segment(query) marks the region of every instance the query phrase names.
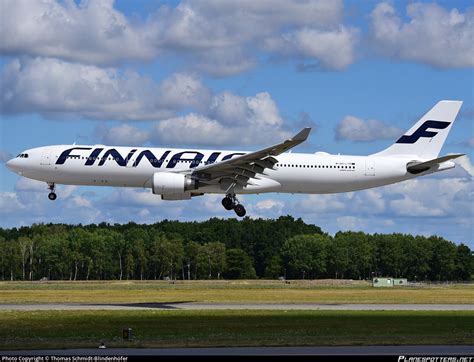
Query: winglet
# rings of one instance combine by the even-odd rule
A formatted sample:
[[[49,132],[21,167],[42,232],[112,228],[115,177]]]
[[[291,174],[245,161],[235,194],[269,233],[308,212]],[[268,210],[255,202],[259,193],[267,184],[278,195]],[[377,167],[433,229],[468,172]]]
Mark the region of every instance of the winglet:
[[[301,141],[301,142],[305,141],[308,137],[310,133],[311,129],[312,128],[307,127],[300,131],[300,132],[290,139],[292,141]]]

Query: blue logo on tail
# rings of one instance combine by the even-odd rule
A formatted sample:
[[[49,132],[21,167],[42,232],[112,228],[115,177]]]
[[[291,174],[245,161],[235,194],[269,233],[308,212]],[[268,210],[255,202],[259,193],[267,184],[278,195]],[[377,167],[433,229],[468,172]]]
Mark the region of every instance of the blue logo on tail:
[[[413,144],[417,142],[421,137],[427,138],[431,138],[437,135],[438,132],[428,131],[426,130],[430,128],[435,129],[445,129],[452,123],[443,121],[427,120],[411,135],[404,135],[395,143]]]

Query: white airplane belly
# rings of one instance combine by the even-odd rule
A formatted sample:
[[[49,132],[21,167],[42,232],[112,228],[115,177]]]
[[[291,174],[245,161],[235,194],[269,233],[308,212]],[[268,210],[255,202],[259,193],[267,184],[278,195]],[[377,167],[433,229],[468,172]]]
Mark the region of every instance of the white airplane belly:
[[[72,164],[72,161],[66,166],[53,165],[45,166],[24,176],[47,182],[52,182],[60,184],[92,185],[97,186],[114,186],[137,187],[143,187],[146,181],[151,177],[149,171],[137,168],[126,168],[109,166],[101,167],[93,166],[89,167],[85,167],[81,164]]]

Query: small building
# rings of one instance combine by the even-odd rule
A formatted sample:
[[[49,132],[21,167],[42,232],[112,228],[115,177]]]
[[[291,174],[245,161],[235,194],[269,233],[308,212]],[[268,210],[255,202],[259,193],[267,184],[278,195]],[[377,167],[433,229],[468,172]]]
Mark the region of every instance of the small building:
[[[393,278],[389,277],[381,278],[383,277],[375,277],[377,278],[373,278],[373,287],[393,287]]]
[[[377,278],[373,278],[373,287],[386,287],[403,286],[407,286],[408,282],[406,278],[398,278],[384,277],[386,278],[379,277],[375,277]]]
[[[394,278],[393,281],[394,286],[407,286],[408,284],[408,282],[406,278]]]

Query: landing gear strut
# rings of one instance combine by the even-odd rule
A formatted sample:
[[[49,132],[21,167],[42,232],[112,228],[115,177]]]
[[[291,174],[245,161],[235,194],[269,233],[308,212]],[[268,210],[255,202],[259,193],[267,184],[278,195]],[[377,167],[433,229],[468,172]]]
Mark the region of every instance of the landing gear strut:
[[[245,217],[246,211],[243,205],[239,203],[239,202],[235,196],[235,194],[227,194],[222,200],[222,204],[225,209],[227,210],[231,210],[233,209],[237,215],[237,216],[241,217]]]
[[[53,183],[48,182],[48,188],[50,191],[49,195],[48,193],[48,198],[52,201],[56,200],[57,196],[55,192],[55,184]]]

